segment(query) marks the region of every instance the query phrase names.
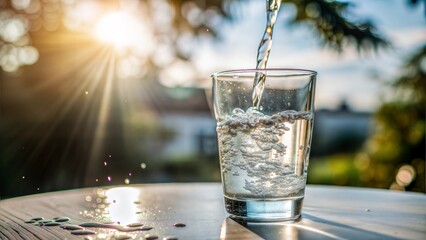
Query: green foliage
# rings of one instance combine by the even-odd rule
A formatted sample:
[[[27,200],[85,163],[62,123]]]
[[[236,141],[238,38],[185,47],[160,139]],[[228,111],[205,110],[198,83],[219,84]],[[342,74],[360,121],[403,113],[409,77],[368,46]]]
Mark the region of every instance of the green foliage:
[[[367,20],[359,22],[350,21],[346,16],[351,14],[350,9],[355,5],[349,2],[318,0],[282,0],[282,3],[293,4],[296,8],[296,13],[295,18],[290,22],[293,24],[308,24],[315,30],[322,40],[323,44],[338,51],[342,51],[343,47],[351,45],[356,47],[359,51],[364,50],[369,50],[387,46],[388,42],[385,38],[378,33],[373,23]],[[235,0],[212,0],[169,0],[175,10],[176,14],[174,17],[174,25],[179,29],[190,29],[193,34],[206,33],[205,29],[208,28],[212,30],[208,32],[215,35],[218,29],[214,28],[219,26],[209,26],[209,19],[210,15],[205,14],[209,10],[214,9],[217,15],[226,20],[232,20],[235,12],[231,4],[243,4],[247,1]],[[182,10],[187,8],[191,6],[198,8],[205,16],[204,20],[200,21],[196,24],[191,24],[186,15],[182,15]]]
[[[424,65],[426,60],[426,46],[419,49],[420,50],[409,58],[403,68],[401,76],[395,80],[393,86],[395,90],[394,100],[384,103],[377,112],[375,117],[376,131],[368,140],[365,149],[374,167],[381,165],[385,165],[392,168],[397,172],[400,166],[406,164],[411,165],[416,171],[416,177],[412,183],[406,187],[407,190],[420,191],[425,191],[425,174],[424,170],[425,154],[425,138],[426,100],[425,96],[426,88],[426,70]],[[387,184],[389,186],[395,179],[395,175],[391,174],[380,182],[381,185]]]
[[[376,49],[380,47],[388,46],[388,42],[381,36],[377,32],[376,28],[372,22],[367,20],[358,23],[350,20],[345,16],[350,14],[350,9],[354,4],[347,2],[320,0],[283,0],[294,4],[297,8],[297,13],[295,18],[292,22],[296,23],[301,22],[310,24],[316,31],[325,45],[330,47],[339,51],[346,45],[352,45],[356,46],[358,50],[370,50],[371,48]]]

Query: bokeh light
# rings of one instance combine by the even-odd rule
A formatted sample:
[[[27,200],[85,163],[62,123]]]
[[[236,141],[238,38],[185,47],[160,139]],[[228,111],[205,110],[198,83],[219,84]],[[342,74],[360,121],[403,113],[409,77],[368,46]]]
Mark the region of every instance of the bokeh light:
[[[138,206],[134,202],[139,201],[139,195],[140,193],[138,189],[129,187],[121,187],[119,188],[113,188],[106,191],[105,193],[107,200],[110,204],[107,208],[111,221],[116,222],[120,222],[121,225],[126,225],[132,223],[138,222],[138,216],[137,214],[138,210]]]
[[[139,56],[143,55],[147,56],[152,48],[153,41],[149,30],[146,25],[143,24],[143,21],[134,16],[129,13],[122,11],[108,13],[100,19],[96,26],[95,32],[95,36],[101,40],[110,43],[120,51],[124,51],[128,50],[135,51]]]
[[[414,179],[416,174],[415,169],[410,165],[407,164],[400,167],[396,175],[396,183],[401,186],[404,187],[405,187],[411,183]]]

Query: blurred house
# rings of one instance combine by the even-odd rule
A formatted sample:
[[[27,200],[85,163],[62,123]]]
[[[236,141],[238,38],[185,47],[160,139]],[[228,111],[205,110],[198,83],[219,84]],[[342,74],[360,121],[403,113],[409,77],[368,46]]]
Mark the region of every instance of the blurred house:
[[[315,112],[315,118],[312,147],[312,155],[316,156],[319,155],[326,155],[334,153],[351,152],[355,152],[360,149],[362,145],[368,136],[372,128],[372,114],[367,112],[360,112],[352,111],[345,101],[341,105],[337,110],[320,109]]]
[[[150,108],[156,112],[161,125],[173,133],[173,137],[165,141],[161,150],[159,158],[167,160],[179,160],[201,156],[208,157],[217,155],[216,123],[214,119],[208,103],[208,98],[206,95],[206,90],[201,88],[187,87],[182,87],[170,88],[162,85],[156,81],[151,81],[149,88],[143,88],[148,89],[150,97],[145,98],[144,102],[150,106]]]
[[[181,160],[196,157],[210,157],[217,156],[217,140],[215,128],[216,124],[208,102],[211,96],[207,96],[205,89],[197,88],[185,88],[183,87],[171,88],[166,87],[157,82],[153,81],[153,85],[146,89],[150,89],[150,94],[155,97],[148,98],[148,103],[158,114],[162,126],[170,130],[174,133],[172,138],[166,141],[163,145],[160,158],[168,160]],[[337,153],[346,153],[358,151],[370,133],[372,121],[372,117],[371,113],[353,111],[344,101],[339,108],[335,110],[322,109],[316,111],[312,147],[312,156],[319,156]]]

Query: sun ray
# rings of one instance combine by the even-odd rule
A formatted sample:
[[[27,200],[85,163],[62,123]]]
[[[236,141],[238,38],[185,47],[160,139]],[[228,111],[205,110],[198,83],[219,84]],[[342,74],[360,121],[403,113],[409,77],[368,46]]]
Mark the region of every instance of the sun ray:
[[[91,176],[93,172],[96,172],[96,160],[99,159],[99,155],[102,149],[103,138],[104,138],[106,128],[107,118],[109,111],[109,104],[111,103],[111,99],[113,84],[113,82],[116,78],[116,55],[112,55],[109,62],[108,70],[106,76],[106,83],[104,89],[102,93],[102,97],[101,104],[97,120],[97,125],[94,136],[87,167],[86,170],[86,176]]]
[[[93,66],[87,66],[80,74],[82,77],[81,85],[77,85],[77,90],[70,96],[65,96],[57,100],[57,105],[62,107],[60,111],[56,111],[57,115],[54,121],[48,129],[44,133],[42,137],[26,163],[27,164],[31,165],[35,163],[31,159],[35,160],[39,158],[39,154],[45,151],[41,150],[46,148],[47,143],[50,139],[54,131],[58,131],[61,124],[68,115],[73,107],[75,108],[78,103],[78,99],[82,97],[82,92],[88,84],[94,90],[102,81],[102,77],[108,67],[108,63],[110,58],[111,52],[109,49],[104,49],[100,54],[99,51],[96,57],[90,59]],[[93,104],[89,104],[84,106],[77,117],[77,121],[73,123],[74,125],[74,131],[79,128],[85,117],[86,119],[91,106],[93,108]],[[60,163],[61,159],[57,159],[58,162],[45,161],[36,163],[42,167],[46,167],[52,164]],[[76,139],[72,138],[68,138],[68,145]],[[47,156],[42,157],[48,160],[54,158]],[[92,110],[96,113],[96,108]],[[66,150],[62,155],[66,154]],[[61,163],[66,165],[68,163]],[[63,77],[69,77],[68,75]],[[52,155],[52,152],[48,153]]]

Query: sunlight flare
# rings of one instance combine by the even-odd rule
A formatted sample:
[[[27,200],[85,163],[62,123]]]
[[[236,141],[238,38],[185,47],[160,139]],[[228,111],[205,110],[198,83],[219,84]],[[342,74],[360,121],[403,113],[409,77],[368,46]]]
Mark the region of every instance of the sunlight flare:
[[[141,47],[145,46],[150,46],[152,43],[152,39],[150,39],[149,32],[146,25],[144,25],[142,21],[135,16],[129,13],[122,11],[115,11],[117,12],[112,12],[105,15],[100,19],[96,26],[94,34],[100,40],[111,44],[119,50],[134,49],[141,49]],[[147,48],[145,47],[145,51]]]

